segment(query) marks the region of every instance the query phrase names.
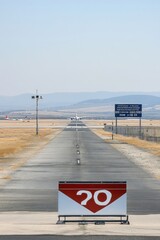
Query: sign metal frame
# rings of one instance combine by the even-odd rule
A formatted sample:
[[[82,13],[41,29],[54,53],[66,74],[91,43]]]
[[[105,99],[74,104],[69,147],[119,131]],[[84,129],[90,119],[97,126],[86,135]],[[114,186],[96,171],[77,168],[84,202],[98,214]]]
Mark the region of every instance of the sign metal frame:
[[[96,224],[104,224],[107,222],[117,222],[123,224],[129,224],[129,218],[127,214],[127,182],[125,181],[61,181],[60,180],[59,185],[58,204],[58,214],[59,212],[57,224],[64,224],[68,222],[77,222],[81,224],[90,223],[88,222],[93,222]],[[93,214],[87,214],[86,215],[85,210],[81,212],[81,208],[83,208],[82,203],[83,202],[80,203],[72,198],[72,194],[76,195],[75,194],[75,190],[77,195],[79,196],[78,191],[86,191],[84,186],[90,186],[89,190],[93,193],[96,194],[96,192],[103,191],[104,186],[111,186],[109,191],[116,193],[116,200],[112,199],[110,203],[102,208],[102,213],[100,209],[93,211]],[[80,205],[80,210],[78,209],[74,214],[74,210],[71,208],[73,207],[74,208],[72,201],[75,201],[75,204]],[[105,209],[103,215],[103,208],[107,209],[108,205],[110,205],[112,210],[108,213],[110,214],[106,214]],[[71,203],[67,203],[67,198],[65,202],[61,200],[61,194],[65,196],[64,197],[68,198]],[[120,202],[121,203],[117,202],[120,201],[121,197],[125,199]],[[99,191],[93,192],[95,186],[95,190],[100,189]],[[90,204],[93,208],[94,203],[89,202],[91,203]],[[118,210],[115,210],[117,209],[116,204],[118,205]],[[90,199],[90,201],[95,201],[92,199]],[[121,194],[118,197],[117,194]],[[105,198],[108,198],[107,194]],[[90,212],[87,209],[86,212]],[[82,185],[82,190],[81,188]],[[68,189],[68,194],[67,192]]]

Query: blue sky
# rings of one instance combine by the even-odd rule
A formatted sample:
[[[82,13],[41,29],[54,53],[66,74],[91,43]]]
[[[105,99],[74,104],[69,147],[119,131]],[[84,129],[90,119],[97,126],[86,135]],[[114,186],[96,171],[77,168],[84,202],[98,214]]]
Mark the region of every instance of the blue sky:
[[[44,93],[59,92],[102,91],[160,91],[160,0],[49,0],[0,0],[0,80],[1,82],[0,95],[13,95],[28,92],[33,92],[38,88],[40,92]]]

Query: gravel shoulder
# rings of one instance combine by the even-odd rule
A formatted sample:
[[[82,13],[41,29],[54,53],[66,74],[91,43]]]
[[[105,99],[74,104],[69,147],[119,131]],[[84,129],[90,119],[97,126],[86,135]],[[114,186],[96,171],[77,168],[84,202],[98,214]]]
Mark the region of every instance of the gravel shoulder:
[[[160,179],[160,158],[155,156],[154,155],[147,152],[141,149],[139,149],[134,146],[126,144],[111,144],[111,145],[127,157],[130,161],[134,162],[134,163],[142,168],[147,172],[153,176],[157,179]]]
[[[160,180],[160,157],[148,152],[147,150],[142,148],[131,145],[127,143],[122,142],[119,140],[111,140],[111,138],[107,133],[105,137],[104,131],[102,135],[100,132],[101,131],[94,129],[96,130],[92,130],[94,133],[103,139],[120,152],[124,155],[131,161],[133,162],[147,172],[152,175],[152,177],[156,178],[156,179]]]

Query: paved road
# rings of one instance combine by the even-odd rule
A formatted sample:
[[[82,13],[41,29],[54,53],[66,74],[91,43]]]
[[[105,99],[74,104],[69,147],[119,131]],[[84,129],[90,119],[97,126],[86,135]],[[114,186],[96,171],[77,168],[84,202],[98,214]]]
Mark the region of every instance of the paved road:
[[[0,212],[17,211],[30,211],[32,212],[57,211],[57,191],[58,181],[91,181],[122,181],[126,180],[128,183],[128,214],[138,215],[143,214],[160,214],[160,186],[158,181],[157,181],[116,150],[109,144],[106,143],[88,129],[80,129],[77,131],[73,128],[67,128],[55,138],[37,155],[31,159],[28,163],[13,174],[11,181],[7,182],[7,184],[0,189]],[[78,240],[82,239],[86,240],[95,239],[121,240],[122,239],[141,240],[160,239],[157,237],[146,237],[112,236],[62,236],[0,236],[0,239],[12,240],[17,239],[27,239],[31,240],[33,239],[48,240],[53,239],[57,240],[64,239],[62,240],[74,239]],[[76,164],[79,157],[77,154],[77,143],[79,144],[81,165]],[[69,126],[74,127],[76,123],[72,122]],[[82,123],[78,123],[79,127],[84,125]]]

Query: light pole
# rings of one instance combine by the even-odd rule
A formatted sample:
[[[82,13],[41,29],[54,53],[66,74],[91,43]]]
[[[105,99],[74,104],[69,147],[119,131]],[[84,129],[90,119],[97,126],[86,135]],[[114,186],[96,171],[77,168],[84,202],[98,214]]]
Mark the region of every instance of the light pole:
[[[42,99],[42,96],[38,95],[38,90],[36,90],[36,95],[33,95],[31,98],[36,100],[36,134],[37,136],[39,132],[38,125],[38,103],[39,99]]]

